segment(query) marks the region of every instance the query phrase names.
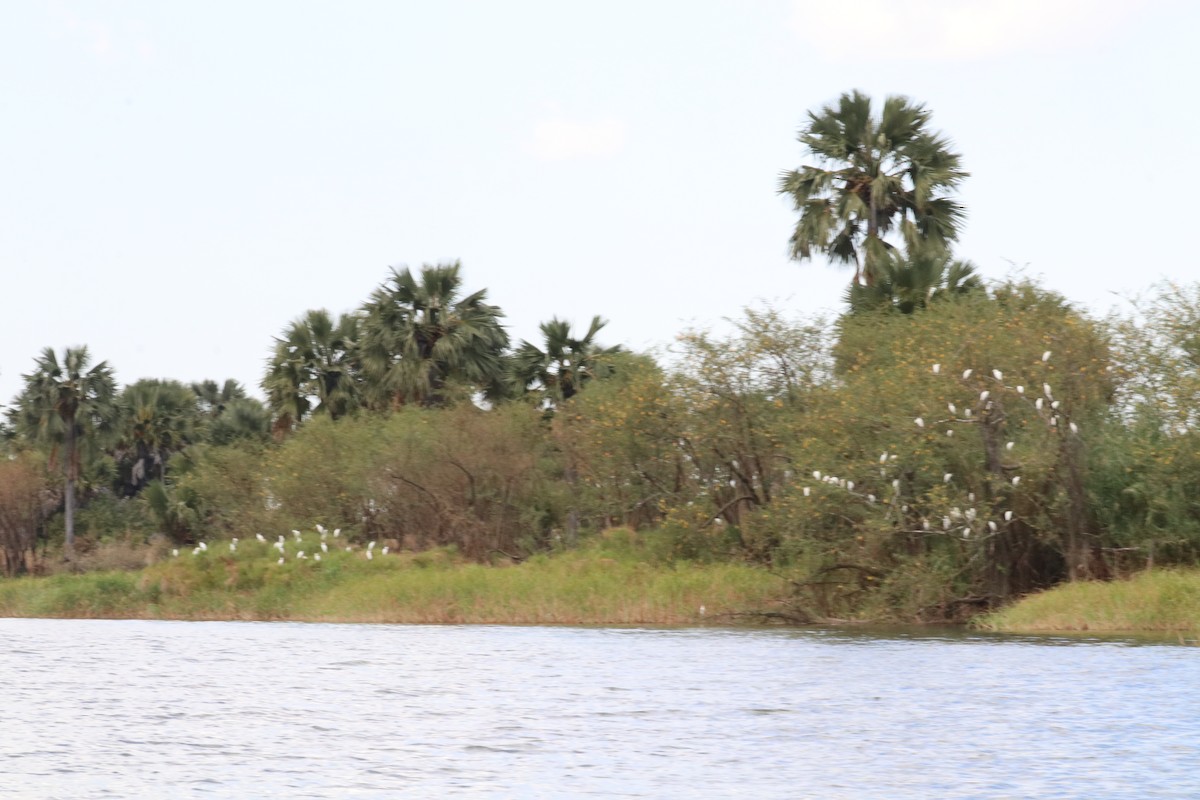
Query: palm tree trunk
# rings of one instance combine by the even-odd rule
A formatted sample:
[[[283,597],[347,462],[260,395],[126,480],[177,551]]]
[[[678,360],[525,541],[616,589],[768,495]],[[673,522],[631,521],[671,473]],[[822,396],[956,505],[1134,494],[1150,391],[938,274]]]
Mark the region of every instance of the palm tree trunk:
[[[76,448],[75,421],[73,417],[67,421],[67,426],[64,453],[65,499],[65,524],[64,559],[73,564],[75,560],[74,544],[75,536],[74,522],[75,512]]]
[[[869,188],[870,194],[870,208],[868,220],[868,228],[864,251],[862,270],[863,282],[866,286],[873,286],[875,282],[875,271],[870,259],[871,245],[874,240],[878,238],[877,202],[874,193],[873,188]]]

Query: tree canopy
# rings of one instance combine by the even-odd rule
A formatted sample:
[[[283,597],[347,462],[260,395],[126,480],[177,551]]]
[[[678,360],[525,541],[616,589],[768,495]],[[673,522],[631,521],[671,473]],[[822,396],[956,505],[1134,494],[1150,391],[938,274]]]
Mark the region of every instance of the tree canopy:
[[[870,97],[856,90],[842,95],[837,102],[810,113],[797,138],[815,162],[781,174],[778,192],[791,198],[799,216],[790,239],[790,257],[801,262],[817,252],[826,254],[833,262],[854,265],[854,282],[872,284],[884,276],[889,253],[900,241],[915,247],[919,242],[944,248],[957,239],[965,213],[952,194],[968,173],[961,168],[961,156],[952,150],[949,140],[929,127],[931,111],[903,96],[887,96],[877,116]]]

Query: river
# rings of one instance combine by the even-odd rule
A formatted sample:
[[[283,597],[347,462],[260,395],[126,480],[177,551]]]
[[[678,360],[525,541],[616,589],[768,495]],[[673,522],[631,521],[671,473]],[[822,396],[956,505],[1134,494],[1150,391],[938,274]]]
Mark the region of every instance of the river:
[[[57,798],[693,797],[734,798],[1200,798],[1200,648],[1134,641],[789,630],[357,625],[0,619],[0,797]]]

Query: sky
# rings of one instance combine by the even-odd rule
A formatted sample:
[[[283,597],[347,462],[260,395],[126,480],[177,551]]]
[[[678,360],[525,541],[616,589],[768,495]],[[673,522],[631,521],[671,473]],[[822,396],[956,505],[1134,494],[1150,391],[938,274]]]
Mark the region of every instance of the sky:
[[[712,0],[313,2],[309,0],[28,0],[0,5],[0,404],[14,398],[41,349],[83,345],[114,368],[122,385],[143,378],[240,380],[255,394],[275,336],[309,308],[352,311],[396,268],[461,260],[466,291],[482,289],[504,310],[513,341],[537,338],[539,323],[557,315],[583,327],[597,313],[610,321],[601,343],[663,351],[683,329],[719,327],[745,307],[767,302],[795,316],[838,311],[849,271],[787,258],[794,212],[776,190],[780,173],[807,160],[795,136],[809,112],[856,88],[878,98],[899,93],[928,105],[933,127],[951,138],[971,175],[958,194],[969,215],[957,249],[989,279],[1031,276],[1097,314],[1163,280],[1196,281],[1200,272],[1176,212],[1200,183],[1197,157],[1200,3],[1169,0],[762,0],[752,3]]]

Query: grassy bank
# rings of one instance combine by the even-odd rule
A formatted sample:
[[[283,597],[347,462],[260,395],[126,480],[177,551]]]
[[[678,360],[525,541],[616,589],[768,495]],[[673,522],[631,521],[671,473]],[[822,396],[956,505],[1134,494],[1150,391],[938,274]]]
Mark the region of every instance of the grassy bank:
[[[980,628],[1003,632],[1191,632],[1200,631],[1200,571],[1159,570],[1140,574],[1128,580],[1105,582],[1082,582],[1063,585],[1025,598],[1014,605],[978,619],[976,623]]]
[[[775,608],[785,589],[783,582],[758,569],[738,564],[654,564],[625,551],[596,548],[492,566],[463,562],[444,552],[386,555],[377,549],[369,560],[363,550],[348,552],[332,548],[318,562],[313,556],[320,544],[309,541],[306,559],[296,557],[303,544],[290,542],[282,565],[274,546],[251,541],[230,552],[228,543],[215,543],[197,556],[189,550],[138,571],[109,571],[0,581],[0,616],[99,618],[281,620],[344,622],[571,624],[678,624],[733,618],[738,612]]]

